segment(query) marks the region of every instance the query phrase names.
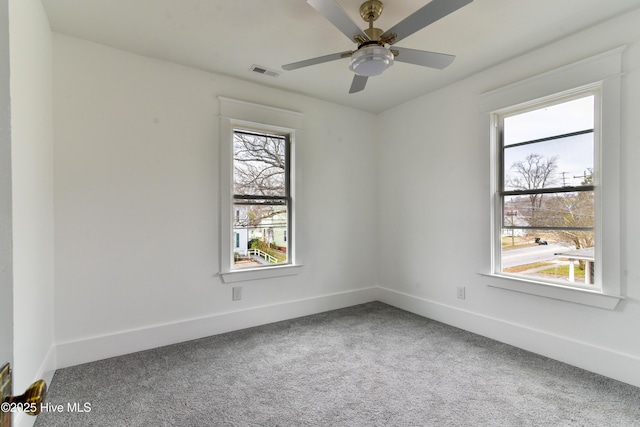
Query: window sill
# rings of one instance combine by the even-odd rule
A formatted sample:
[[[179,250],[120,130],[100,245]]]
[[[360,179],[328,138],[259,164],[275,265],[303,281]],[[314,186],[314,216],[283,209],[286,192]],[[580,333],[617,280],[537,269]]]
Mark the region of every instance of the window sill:
[[[245,281],[265,279],[288,276],[297,275],[299,272],[302,265],[284,265],[282,266],[264,267],[258,268],[238,270],[227,272],[221,272],[220,275],[224,283],[233,283]]]
[[[559,300],[611,310],[614,310],[618,304],[624,297],[617,295],[611,295],[596,291],[546,283],[533,281],[511,276],[492,274],[480,274],[492,280],[487,286],[513,291]]]

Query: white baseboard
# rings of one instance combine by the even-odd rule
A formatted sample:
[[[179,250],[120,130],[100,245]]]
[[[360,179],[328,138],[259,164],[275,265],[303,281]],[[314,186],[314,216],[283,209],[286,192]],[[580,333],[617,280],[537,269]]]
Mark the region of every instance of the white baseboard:
[[[56,346],[52,345],[47,352],[33,380],[34,381],[41,379],[45,380],[47,387],[50,385],[56,368]],[[16,414],[12,424],[15,427],[32,427],[37,419],[35,416],[30,416],[21,412]],[[14,392],[18,392],[15,389]]]
[[[529,327],[472,312],[378,286],[375,291],[376,300],[413,313],[480,335],[596,373],[636,386],[640,388],[640,358],[569,338],[534,329]]]
[[[57,369],[145,350],[266,324],[375,301],[375,288],[371,287],[328,295],[222,313],[206,317],[159,325],[74,341],[57,343]]]

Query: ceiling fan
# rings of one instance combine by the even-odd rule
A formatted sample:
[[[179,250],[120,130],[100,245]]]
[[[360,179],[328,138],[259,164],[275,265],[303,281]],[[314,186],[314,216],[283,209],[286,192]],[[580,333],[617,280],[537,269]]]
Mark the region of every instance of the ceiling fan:
[[[445,16],[472,2],[474,0],[433,0],[391,28],[386,31],[373,27],[373,22],[379,18],[383,9],[383,3],[378,0],[367,0],[360,6],[360,15],[370,26],[362,31],[335,0],[308,0],[306,1],[352,41],[358,44],[356,51],[345,51],[283,65],[283,69],[292,70],[344,58],[351,58],[349,67],[355,74],[349,92],[354,93],[361,91],[365,88],[368,77],[378,75],[389,69],[395,61],[440,69],[445,68],[455,59],[454,55],[391,46]]]

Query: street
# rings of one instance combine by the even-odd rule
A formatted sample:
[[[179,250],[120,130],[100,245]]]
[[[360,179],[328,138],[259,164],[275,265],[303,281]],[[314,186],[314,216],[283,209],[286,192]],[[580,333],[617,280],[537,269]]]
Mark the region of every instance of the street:
[[[549,244],[508,250],[502,252],[502,269],[539,262],[552,260],[556,258],[554,253],[565,251],[572,248],[559,244]]]

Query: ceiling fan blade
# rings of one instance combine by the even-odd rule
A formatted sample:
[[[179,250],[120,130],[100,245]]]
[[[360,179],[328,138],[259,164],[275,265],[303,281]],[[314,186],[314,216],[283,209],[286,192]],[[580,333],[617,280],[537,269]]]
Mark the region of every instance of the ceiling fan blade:
[[[353,42],[357,43],[356,36],[363,38],[365,40],[369,40],[369,38],[357,24],[352,20],[335,0],[307,0],[307,3],[315,9],[321,14],[339,30],[349,38]]]
[[[428,67],[439,69],[443,69],[452,63],[456,56],[446,54],[426,51],[404,48],[393,46],[391,49],[392,52],[397,51],[398,53],[394,59],[395,61],[413,64]]]
[[[361,91],[365,88],[367,81],[368,77],[355,74],[350,88],[349,93],[356,93]]]
[[[391,44],[393,44],[403,39],[451,13],[472,2],[474,0],[433,0],[412,14],[383,33],[381,39]]]
[[[353,51],[345,51],[309,59],[293,63],[287,64],[282,66],[283,69],[288,70],[292,70],[322,63],[340,59],[350,57]]]

